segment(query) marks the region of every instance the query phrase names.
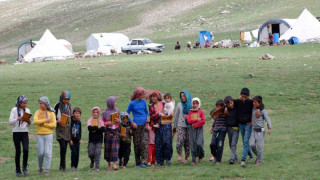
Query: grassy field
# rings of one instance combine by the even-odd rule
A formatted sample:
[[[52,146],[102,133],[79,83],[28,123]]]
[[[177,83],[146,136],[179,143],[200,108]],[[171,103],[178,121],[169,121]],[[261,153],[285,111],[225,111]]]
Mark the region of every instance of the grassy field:
[[[124,55],[93,59],[74,60],[55,62],[34,63],[16,66],[8,65],[0,66],[0,158],[0,179],[11,179],[15,176],[14,167],[14,148],[10,126],[7,124],[10,112],[19,94],[26,94],[29,99],[29,107],[33,113],[38,109],[37,100],[42,95],[48,96],[52,105],[58,101],[61,91],[66,90],[71,91],[71,104],[82,108],[82,124],[84,128],[87,120],[91,115],[90,110],[95,105],[105,109],[107,97],[113,95],[118,97],[118,107],[121,111],[125,111],[132,91],[138,86],[159,90],[163,93],[172,92],[174,100],[179,101],[179,92],[185,89],[189,90],[193,97],[199,97],[202,101],[202,106],[207,116],[204,135],[205,139],[205,161],[193,167],[189,163],[185,165],[178,164],[175,160],[177,158],[174,140],[174,153],[172,166],[138,169],[134,169],[134,155],[132,151],[128,169],[111,172],[106,172],[106,162],[101,157],[101,171],[97,173],[91,171],[88,166],[87,148],[88,132],[83,128],[83,140],[80,159],[79,172],[68,172],[64,174],[58,172],[59,160],[59,153],[58,142],[54,140],[51,172],[50,179],[90,179],[103,179],[107,178],[122,179],[190,179],[196,178],[203,179],[243,178],[250,179],[317,179],[319,175],[320,153],[319,111],[320,81],[320,44],[306,44],[293,46],[250,48],[186,50],[173,51],[171,47],[163,53],[148,55]],[[250,88],[252,96],[260,94],[263,98],[273,124],[272,135],[266,135],[263,166],[257,168],[252,162],[245,168],[241,168],[239,164],[232,166],[228,164],[229,156],[228,140],[226,140],[222,166],[217,166],[207,161],[210,156],[209,144],[211,140],[209,129],[212,123],[208,113],[214,106],[216,100],[224,98],[227,94],[237,98],[242,87]],[[38,175],[35,135],[35,126],[31,125],[29,132],[30,136],[29,161],[30,179],[39,179],[44,177]],[[269,53],[276,56],[276,60],[260,60],[259,57],[265,53]],[[67,154],[68,171],[70,169],[70,148]],[[242,142],[238,146],[238,156],[242,152]],[[253,78],[248,77],[248,73],[255,73]]]

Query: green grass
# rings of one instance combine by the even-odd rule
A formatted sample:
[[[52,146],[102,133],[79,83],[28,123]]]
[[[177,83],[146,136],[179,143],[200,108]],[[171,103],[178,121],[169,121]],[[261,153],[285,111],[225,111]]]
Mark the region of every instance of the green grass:
[[[107,97],[113,95],[118,97],[118,107],[121,111],[125,111],[132,91],[138,86],[159,90],[163,93],[172,92],[174,100],[179,101],[179,92],[185,89],[189,90],[193,97],[200,97],[207,118],[205,128],[205,162],[192,168],[190,164],[182,165],[175,162],[177,157],[174,143],[173,166],[138,169],[134,169],[134,155],[132,151],[128,169],[115,172],[106,172],[106,162],[101,157],[101,171],[97,173],[90,171],[88,167],[87,147],[88,133],[84,128],[79,167],[80,171],[76,173],[70,172],[64,174],[58,173],[59,157],[58,142],[54,140],[52,164],[50,178],[57,179],[65,178],[96,179],[112,178],[119,179],[191,179],[195,178],[206,179],[238,178],[257,179],[317,179],[319,175],[320,152],[319,113],[320,79],[320,44],[307,44],[293,46],[250,48],[186,50],[176,51],[170,46],[163,53],[148,55],[123,55],[100,58],[26,64],[17,66],[8,65],[0,67],[0,122],[8,122],[10,110],[14,105],[17,97],[21,94],[27,95],[29,99],[29,107],[33,113],[38,109],[37,100],[40,96],[47,95],[53,105],[58,101],[61,91],[66,90],[71,91],[71,104],[83,108],[82,120],[83,128],[91,114],[90,110],[94,105],[105,109]],[[222,166],[216,166],[206,161],[210,156],[209,144],[211,140],[209,130],[212,123],[208,112],[213,108],[216,101],[223,98],[228,94],[237,98],[242,87],[248,87],[251,91],[251,95],[261,95],[268,110],[273,126],[272,135],[266,135],[263,166],[255,167],[253,163],[249,163],[246,169],[236,165],[232,166],[228,164],[230,151],[227,145],[229,141],[226,139]],[[10,126],[5,123],[0,123],[0,156],[10,158],[0,164],[0,179],[12,179],[14,175],[14,148]],[[44,178],[37,173],[36,141],[30,138],[29,159],[30,180]],[[269,53],[276,56],[277,60],[260,60],[259,57],[265,53]],[[67,160],[68,170],[70,170],[70,149],[68,149]],[[35,135],[35,126],[31,125],[29,135]],[[242,152],[242,142],[238,146],[238,156]],[[247,73],[255,73],[253,78],[248,77]],[[169,42],[174,42],[174,38],[167,38]],[[86,66],[90,69],[80,69]]]

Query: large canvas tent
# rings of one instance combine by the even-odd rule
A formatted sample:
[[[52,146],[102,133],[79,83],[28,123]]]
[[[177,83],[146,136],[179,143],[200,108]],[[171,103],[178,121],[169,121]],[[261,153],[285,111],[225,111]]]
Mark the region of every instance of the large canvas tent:
[[[127,45],[129,42],[129,38],[123,34],[121,33],[94,33],[96,34],[91,34],[86,41],[86,47],[87,51],[92,51],[90,50],[98,51],[99,49],[103,50],[108,49],[112,48],[111,47],[116,49],[118,53],[121,53],[121,47]]]
[[[200,31],[199,34],[198,40],[200,44],[205,44],[207,41],[208,39],[210,43],[212,41],[211,32],[207,31]]]
[[[275,18],[267,21],[263,24],[261,26],[259,29],[258,34],[258,42],[268,42],[269,33],[273,33],[271,34],[277,33],[281,36],[295,23],[296,19],[281,19]],[[271,26],[268,26],[269,25]]]
[[[59,41],[55,38],[51,32],[47,29],[39,41],[40,42],[37,42],[35,47],[24,57],[24,61],[27,62],[37,61],[48,60],[63,60],[71,58],[74,58],[74,54]]]
[[[304,43],[307,42],[312,41],[315,39],[320,39],[320,22],[306,9],[304,9],[304,10],[291,28],[287,31],[281,36],[280,35],[280,40],[287,40],[291,38],[291,37],[295,37],[298,38],[300,43]]]
[[[18,46],[18,48],[17,61],[21,62],[23,61],[25,56],[40,42],[38,41],[27,41],[22,43]],[[72,44],[68,41],[64,39],[58,39],[59,42],[71,52],[73,52]]]

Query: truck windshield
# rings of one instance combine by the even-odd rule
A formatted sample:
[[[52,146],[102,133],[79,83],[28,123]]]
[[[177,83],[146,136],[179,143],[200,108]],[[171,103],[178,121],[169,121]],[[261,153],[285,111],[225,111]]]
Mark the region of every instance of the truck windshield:
[[[144,40],[145,44],[148,44],[153,43],[150,39],[146,39]]]

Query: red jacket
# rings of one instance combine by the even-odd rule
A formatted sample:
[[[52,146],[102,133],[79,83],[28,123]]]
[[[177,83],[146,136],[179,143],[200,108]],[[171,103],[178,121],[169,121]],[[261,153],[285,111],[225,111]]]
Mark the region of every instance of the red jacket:
[[[205,125],[205,114],[203,110],[199,109],[198,111],[194,111],[190,110],[188,116],[187,121],[190,125],[194,124],[194,127],[197,128],[201,127]],[[191,119],[191,115],[194,114],[196,114],[197,113],[199,114],[199,118],[201,118],[201,120],[199,121],[196,119]]]

